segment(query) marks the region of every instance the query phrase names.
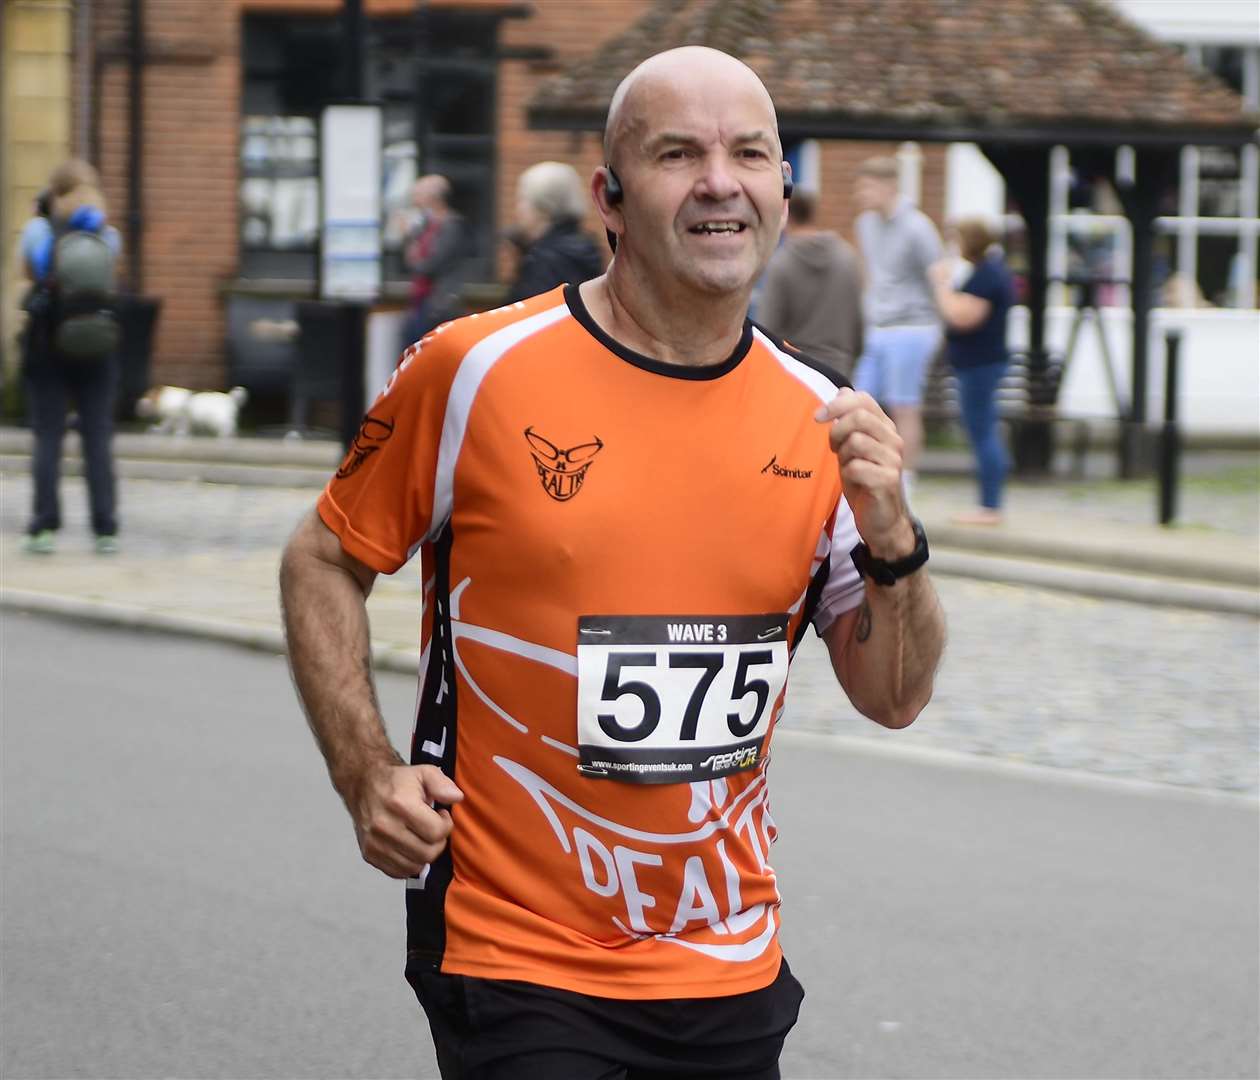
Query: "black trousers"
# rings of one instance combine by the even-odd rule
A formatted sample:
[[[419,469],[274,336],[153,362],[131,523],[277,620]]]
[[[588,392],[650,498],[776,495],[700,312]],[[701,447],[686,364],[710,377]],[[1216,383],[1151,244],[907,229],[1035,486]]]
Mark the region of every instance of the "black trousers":
[[[779,1059],[785,1037],[796,1021],[804,992],[784,961],[774,982],[762,990],[727,997],[659,1000],[608,999],[525,983],[442,974],[408,968],[407,977],[428,1017],[443,1080],[690,1080],[704,1077],[725,1080],[780,1080]]]
[[[28,412],[34,435],[34,451],[32,456],[33,514],[27,531],[32,534],[45,530],[57,530],[61,524],[59,489],[62,449],[70,404],[76,407],[88,490],[93,533],[111,536],[117,533],[115,478],[112,454],[113,412],[117,381],[117,363],[113,358],[75,363],[48,355],[29,358],[25,371]]]

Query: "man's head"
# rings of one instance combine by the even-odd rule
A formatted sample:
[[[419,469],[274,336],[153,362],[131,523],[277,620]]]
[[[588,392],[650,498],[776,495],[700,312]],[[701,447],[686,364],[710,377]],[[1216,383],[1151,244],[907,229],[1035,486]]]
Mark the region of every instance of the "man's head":
[[[536,239],[554,224],[567,221],[574,222],[582,220],[587,208],[587,193],[578,173],[568,164],[552,161],[545,161],[534,165],[521,174],[517,190],[517,221],[529,240]]]
[[[419,210],[429,215],[440,215],[447,210],[450,193],[450,184],[446,178],[438,174],[428,174],[417,179],[412,186],[411,195],[413,205]]]
[[[92,206],[104,211],[105,205],[98,175],[94,167],[81,159],[69,159],[60,165],[49,178],[48,191],[52,216],[61,219],[68,219],[75,211],[84,206]]]
[[[609,200],[607,170],[598,170],[591,186],[602,219],[619,238],[619,260],[662,287],[675,286],[720,296],[750,289],[774,250],[786,216],[785,177],[774,106],[764,85],[750,68],[729,55],[707,48],[690,46],[657,54],[636,67],[620,84],[610,104],[604,139],[605,158],[621,182],[622,198]]]
[[[855,196],[860,209],[864,211],[875,210],[887,216],[895,209],[899,196],[899,165],[895,158],[888,156],[867,158],[858,168],[855,186]]]
[[[974,264],[982,262],[988,250],[998,239],[997,233],[985,219],[980,217],[968,217],[953,223],[949,230],[957,240],[961,257]]]

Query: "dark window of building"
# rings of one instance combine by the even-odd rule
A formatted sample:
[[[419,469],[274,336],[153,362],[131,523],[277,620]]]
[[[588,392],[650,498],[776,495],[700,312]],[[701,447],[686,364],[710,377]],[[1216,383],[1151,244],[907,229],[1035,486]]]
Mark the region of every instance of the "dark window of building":
[[[1201,65],[1224,82],[1239,95],[1245,94],[1244,77],[1244,49],[1240,47],[1220,45],[1203,45],[1200,50]]]
[[[496,17],[457,11],[427,12],[422,22],[412,18],[370,19],[366,23],[363,96],[383,104],[383,190],[387,280],[406,280],[399,251],[408,225],[409,192],[416,175],[439,171],[452,182],[454,207],[465,216],[476,240],[480,275],[489,276],[494,254],[495,216]],[[242,28],[243,84],[240,147],[240,273],[244,277],[309,281],[315,278],[319,213],[318,118],[324,103],[348,97],[343,25],[337,17],[245,15]]]

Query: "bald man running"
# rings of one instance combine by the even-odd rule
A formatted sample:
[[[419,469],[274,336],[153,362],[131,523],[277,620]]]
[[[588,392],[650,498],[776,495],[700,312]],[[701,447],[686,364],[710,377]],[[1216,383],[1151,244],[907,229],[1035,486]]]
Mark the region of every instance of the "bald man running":
[[[926,540],[901,499],[901,440],[878,406],[746,319],[750,290],[779,240],[790,187],[770,95],[752,71],[730,56],[694,46],[656,55],[630,73],[614,95],[592,195],[617,252],[605,276],[441,327],[411,349],[365,419],[352,450],[288,545],[280,573],[290,660],[300,698],[368,863],[407,883],[407,976],[429,1019],[443,1078],[772,1078],[803,995],[779,948],[779,895],[768,853],[776,831],[769,810],[766,761],[783,703],[790,656],[811,624],[827,645],[840,687],[860,712],[888,728],[911,724],[928,700],[943,641],[942,615],[925,569]],[[373,690],[365,599],[377,574],[395,571],[418,551],[424,571],[420,690],[408,763],[390,745]]]

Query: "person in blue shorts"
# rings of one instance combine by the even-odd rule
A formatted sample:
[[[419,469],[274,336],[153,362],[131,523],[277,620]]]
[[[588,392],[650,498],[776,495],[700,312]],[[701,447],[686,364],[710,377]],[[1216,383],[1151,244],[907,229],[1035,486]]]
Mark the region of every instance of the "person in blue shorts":
[[[854,371],[854,388],[868,393],[886,407],[904,443],[903,481],[908,497],[923,442],[922,405],[923,383],[929,365],[941,343],[941,324],[927,270],[943,256],[940,236],[929,218],[900,193],[898,163],[893,157],[874,157],[859,166],[855,190],[856,200],[862,211],[854,226],[866,270],[865,310],[867,331],[863,353]]]

